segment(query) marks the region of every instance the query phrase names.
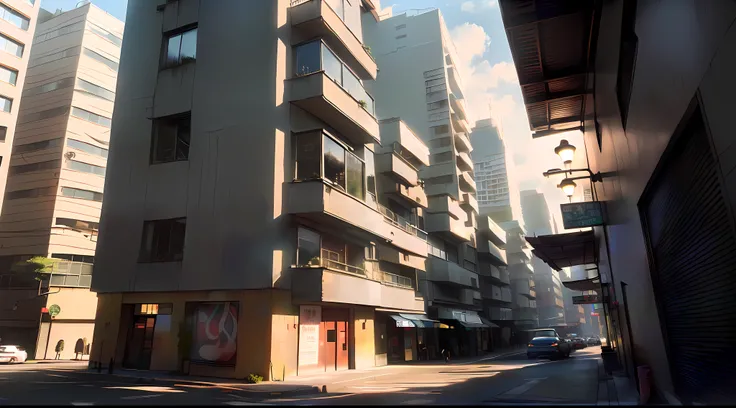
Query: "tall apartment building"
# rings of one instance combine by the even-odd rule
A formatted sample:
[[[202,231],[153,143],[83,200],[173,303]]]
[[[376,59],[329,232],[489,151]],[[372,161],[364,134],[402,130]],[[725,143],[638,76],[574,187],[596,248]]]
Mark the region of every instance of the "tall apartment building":
[[[0,4],[0,193],[5,191],[8,167],[15,134],[22,91],[26,80],[26,73],[40,6],[40,0],[3,0]],[[0,195],[0,209],[5,198]]]
[[[30,54],[21,103],[16,106],[18,117],[11,155],[5,161],[8,173],[0,222],[0,267],[5,274],[18,262],[36,256],[55,258],[49,276],[41,285],[26,274],[6,274],[6,281],[13,289],[2,294],[3,298],[15,302],[10,317],[22,323],[22,344],[28,349],[30,358],[51,358],[60,339],[67,345],[59,357],[66,359],[75,357],[78,342],[82,342],[83,354],[88,354],[88,347],[93,335],[96,295],[89,290],[97,238],[119,58],[124,24],[95,6],[88,3],[67,12],[55,14],[42,10],[35,28],[32,51],[29,43],[24,53]],[[35,297],[40,291],[48,296]]]
[[[269,378],[374,366],[387,360],[386,334],[377,325],[377,311],[392,311],[390,319],[412,329],[423,327],[424,299],[417,295],[417,275],[427,251],[426,236],[406,219],[415,205],[421,208],[418,177],[411,168],[428,160],[426,149],[398,120],[380,125],[375,113],[380,104],[364,89],[364,82],[376,78],[377,64],[363,43],[362,17],[377,18],[372,0],[178,1],[131,0],[128,4],[126,38],[123,46],[100,231],[92,285],[99,299],[91,360],[140,369],[183,370],[191,374],[242,378],[252,373]],[[389,210],[384,193],[393,187],[396,200],[413,199]]]
[[[513,302],[506,250],[506,232],[490,217],[482,214],[478,219],[477,243],[478,257],[478,271],[480,282],[481,295],[483,303],[483,315],[494,323],[491,332],[492,347],[496,348],[510,345],[513,328]]]
[[[531,247],[524,238],[527,234],[525,228],[516,220],[499,223],[506,232],[506,250],[511,291],[512,306],[512,315],[515,327],[519,329],[527,329],[539,326],[536,296],[535,271],[532,265],[532,252]]]
[[[558,273],[536,256],[532,256],[532,264],[534,271],[534,280],[537,297],[536,301],[540,326],[550,326],[565,323],[564,306],[561,281]],[[553,234],[552,218],[544,194],[533,190],[525,190],[520,192],[520,200],[524,222],[528,234],[537,236]]]
[[[409,12],[394,16],[388,15],[377,21],[364,17],[366,41],[381,70],[376,81],[368,85],[379,102],[376,108],[379,118],[399,116],[429,147],[429,165],[421,168],[419,174],[423,182],[429,205],[423,209],[419,225],[428,233],[429,253],[426,278],[420,286],[427,303],[427,312],[430,317],[445,322],[454,329],[438,331],[439,342],[450,349],[454,355],[475,355],[490,347],[490,322],[484,322],[479,313],[483,309],[477,268],[478,262],[475,238],[478,208],[475,193],[476,188],[462,82],[455,63],[458,59],[440,11],[434,9],[420,12]]]
[[[471,142],[474,148],[473,161],[477,184],[477,195],[479,206],[479,211],[483,214],[492,214],[493,218],[499,222],[511,221],[514,217],[512,210],[513,206],[512,201],[516,192],[514,186],[509,184],[509,172],[507,167],[505,146],[500,129],[489,118],[476,121],[471,134]]]

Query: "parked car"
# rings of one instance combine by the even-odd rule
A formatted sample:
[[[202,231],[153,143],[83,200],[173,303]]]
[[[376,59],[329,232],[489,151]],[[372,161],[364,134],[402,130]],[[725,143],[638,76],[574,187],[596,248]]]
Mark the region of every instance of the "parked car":
[[[568,357],[572,351],[571,343],[560,337],[555,329],[537,329],[530,332],[532,339],[528,344],[527,351],[527,358],[534,359],[541,357],[546,357],[551,359],[555,359]]]
[[[583,338],[579,337],[574,337],[571,342],[572,344],[572,348],[576,350],[579,349],[583,349],[587,347],[586,342]]]
[[[601,341],[600,338],[593,336],[594,337],[589,337],[586,342],[587,342],[587,345],[592,346],[601,345]]]
[[[15,345],[0,345],[0,363],[24,363],[27,359],[27,353],[23,347]]]

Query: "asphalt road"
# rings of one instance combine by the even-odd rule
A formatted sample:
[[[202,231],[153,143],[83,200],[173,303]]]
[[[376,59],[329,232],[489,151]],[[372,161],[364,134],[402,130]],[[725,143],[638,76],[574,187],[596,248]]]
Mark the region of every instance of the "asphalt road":
[[[445,364],[390,367],[376,370],[369,376],[334,376],[327,393],[298,397],[274,399],[251,398],[248,394],[229,387],[187,385],[174,382],[166,384],[142,384],[136,379],[89,372],[83,365],[61,364],[0,365],[0,405],[236,405],[358,405],[391,404],[414,405],[443,404],[512,404],[527,405],[550,404],[596,404],[598,390],[597,363],[600,347],[590,347],[576,352],[568,359],[558,361],[528,360],[525,354],[467,364]]]

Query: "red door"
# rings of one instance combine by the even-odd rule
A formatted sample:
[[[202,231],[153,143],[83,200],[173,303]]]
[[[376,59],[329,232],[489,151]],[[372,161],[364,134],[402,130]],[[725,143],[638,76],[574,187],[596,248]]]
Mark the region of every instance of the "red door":
[[[323,348],[323,352],[325,364],[325,371],[335,371],[337,368],[337,333],[336,322],[332,321],[325,321],[322,327],[325,333],[325,342]]]
[[[348,365],[349,358],[348,355],[348,322],[344,321],[337,321],[337,370],[345,370],[349,368]]]

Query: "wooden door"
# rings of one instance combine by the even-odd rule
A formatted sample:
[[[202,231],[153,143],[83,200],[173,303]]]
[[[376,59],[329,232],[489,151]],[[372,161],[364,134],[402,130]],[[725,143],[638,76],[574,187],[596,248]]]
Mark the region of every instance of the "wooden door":
[[[337,370],[345,370],[349,368],[348,345],[348,321],[337,321],[337,345],[336,349],[337,353]]]

